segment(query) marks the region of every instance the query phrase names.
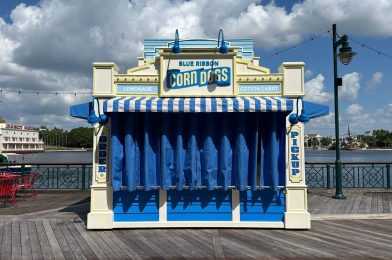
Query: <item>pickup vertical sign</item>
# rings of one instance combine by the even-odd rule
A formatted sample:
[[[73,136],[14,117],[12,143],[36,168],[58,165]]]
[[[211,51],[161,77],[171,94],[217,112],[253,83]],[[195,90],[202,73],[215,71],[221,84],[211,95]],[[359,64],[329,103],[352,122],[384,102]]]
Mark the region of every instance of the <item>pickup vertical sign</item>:
[[[296,125],[291,127],[291,129],[289,133],[289,164],[290,176],[289,178],[292,183],[300,183],[302,180],[303,172],[302,174],[303,162],[302,153],[303,145],[301,135],[301,130],[300,126]]]

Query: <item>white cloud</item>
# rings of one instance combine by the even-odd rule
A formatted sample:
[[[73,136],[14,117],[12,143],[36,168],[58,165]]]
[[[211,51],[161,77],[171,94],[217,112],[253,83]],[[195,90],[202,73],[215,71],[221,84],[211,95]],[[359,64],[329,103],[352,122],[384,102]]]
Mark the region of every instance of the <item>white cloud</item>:
[[[358,95],[360,88],[360,80],[363,76],[357,72],[352,72],[354,73],[350,73],[343,76],[343,82],[342,86],[339,87],[339,97],[344,100],[355,100],[358,96]]]
[[[320,74],[314,78],[305,83],[305,88],[306,100],[312,101],[320,103],[325,103],[331,100],[332,98],[332,94],[325,91],[324,79],[325,81],[324,75]]]
[[[310,35],[328,29],[333,22],[340,23],[342,31],[364,35],[392,36],[392,28],[387,24],[392,24],[392,4],[385,1],[362,1],[348,0],[336,2],[317,0],[309,0],[295,4],[290,13],[283,7],[276,6],[273,2],[264,6],[255,0],[238,1],[234,0],[218,1],[201,0],[187,1],[137,1],[119,0],[115,2],[101,0],[93,1],[81,1],[77,0],[61,1],[43,0],[38,7],[21,4],[14,9],[11,15],[12,24],[1,26],[6,38],[17,44],[13,59],[22,66],[52,70],[86,72],[91,62],[98,60],[114,60],[121,65],[135,64],[135,57],[141,55],[143,39],[148,38],[173,38],[175,29],[179,29],[181,38],[216,38],[219,27],[224,29],[226,38],[233,37],[255,38],[256,47],[264,49],[295,44]],[[373,10],[378,15],[369,15],[369,10]],[[363,17],[367,17],[367,23],[363,22]]]
[[[367,86],[365,90],[367,92],[368,92],[375,89],[382,81],[383,77],[383,73],[381,72],[375,72],[372,76],[371,80],[369,82],[368,80]]]
[[[349,106],[348,106],[342,118],[342,134],[347,133],[346,130],[348,126],[350,126],[350,130],[355,134],[359,134],[363,133],[368,130],[374,130],[372,128],[374,128],[376,123],[377,123],[376,118],[373,113],[367,112],[362,112],[364,111],[364,107],[358,104],[353,104]],[[371,128],[371,129],[368,128],[371,127]]]
[[[305,129],[306,133],[318,133],[322,135],[323,136],[331,135],[333,132],[335,128],[335,117],[334,113],[330,112],[330,114],[326,116],[320,117],[313,119],[312,118],[308,124],[307,122]]]
[[[342,130],[342,134],[346,133],[348,133],[344,131],[346,130],[349,125],[350,129],[353,134],[359,134],[364,133],[364,132],[369,130],[378,129],[377,122],[375,117],[373,113],[358,113],[360,114],[347,115],[345,116],[341,125]]]
[[[355,104],[348,108],[339,118],[340,130],[340,135],[347,134],[347,129],[349,125],[351,133],[356,135],[364,133],[365,131],[377,129],[384,128],[392,123],[392,117],[389,119],[385,119],[381,120],[378,114],[379,110],[371,113],[363,113],[363,107]],[[306,126],[305,132],[309,133],[318,133],[323,136],[327,136],[333,134],[335,129],[334,113],[331,113],[327,116],[318,118],[310,120],[310,121]]]
[[[225,30],[232,35],[243,37],[251,37],[256,39],[260,46],[267,47],[285,46],[294,44],[302,40],[304,36],[329,29],[333,23],[337,23],[341,31],[362,35],[381,36],[392,36],[392,28],[388,25],[392,24],[392,17],[388,14],[392,13],[392,3],[389,1],[362,1],[359,3],[355,0],[329,1],[317,0],[308,0],[295,4],[290,13],[282,7],[275,6],[273,3],[266,5],[259,5],[255,3],[250,4],[246,10],[236,17],[235,16],[222,21],[224,25]],[[215,22],[211,23],[213,29]]]
[[[385,114],[391,117],[392,117],[392,103],[391,103],[387,105],[386,105],[383,110]]]
[[[389,129],[392,127],[390,127],[392,123],[392,103],[385,105],[384,107],[377,110],[376,111],[374,114],[374,116],[378,119],[377,122],[377,126],[379,126],[375,129],[381,129],[381,128],[385,129]]]
[[[392,103],[390,103],[381,108],[377,109],[374,111],[368,111],[362,106],[358,104],[353,104],[349,106],[339,118],[340,128],[340,134],[342,135],[347,133],[347,127],[350,126],[350,131],[355,135],[378,129],[390,129],[392,124]],[[329,135],[333,133],[334,127],[334,114],[330,112],[330,115],[323,117],[317,118],[310,121],[306,126],[306,133],[318,133],[324,136]]]
[[[136,57],[142,55],[143,40],[147,38],[174,38],[174,29],[179,28],[181,39],[192,38],[217,38],[218,30],[223,27],[226,38],[246,37],[255,39],[255,47],[264,50],[277,47],[290,46],[310,36],[329,29],[332,23],[338,23],[340,31],[351,34],[386,37],[392,37],[392,2],[383,0],[371,1],[344,0],[340,1],[306,0],[296,3],[290,11],[278,6],[272,0],[269,4],[256,0],[235,0],[217,1],[205,0],[183,1],[179,0],[141,1],[118,0],[113,2],[104,0],[87,1],[73,0],[66,1],[52,0],[41,0],[37,6],[18,5],[12,12],[10,25],[0,18],[0,85],[2,89],[49,91],[91,91],[92,61],[113,61],[120,65],[122,72],[136,64]],[[59,97],[41,99],[25,95],[7,95],[3,93],[0,97],[3,101],[2,106],[19,101],[15,109],[0,112],[7,120],[17,122],[21,118],[30,124],[40,124],[45,116],[58,124],[68,125],[68,106],[83,101],[88,97],[71,96],[66,99]],[[325,91],[324,78],[321,74],[306,83],[307,99],[322,103],[331,101],[331,94]],[[344,80],[345,84],[340,91],[343,98],[356,98],[359,88],[359,74],[347,74]],[[312,77],[309,69],[306,77]]]
[[[356,115],[362,112],[363,111],[363,107],[361,105],[357,104],[353,104],[348,107],[347,108],[345,112],[345,114],[350,115]]]
[[[313,76],[313,72],[309,69],[306,69],[305,72],[305,78],[309,78]]]

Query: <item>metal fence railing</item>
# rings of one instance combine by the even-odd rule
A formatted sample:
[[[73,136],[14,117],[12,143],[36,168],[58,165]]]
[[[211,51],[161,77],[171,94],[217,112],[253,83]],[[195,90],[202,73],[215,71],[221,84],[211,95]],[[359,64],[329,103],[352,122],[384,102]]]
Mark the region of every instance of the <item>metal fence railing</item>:
[[[27,174],[34,171],[39,173],[35,183],[35,189],[89,189],[91,184],[92,172],[92,164],[74,163],[53,164],[48,163],[36,164],[22,164],[0,164],[0,169],[7,169],[22,174]],[[342,163],[342,179],[344,188],[391,188],[391,168],[392,162],[384,163],[372,162],[366,163]],[[335,187],[335,163],[306,163],[305,169],[306,175],[306,183],[309,188],[320,188],[331,189]]]
[[[0,169],[7,170],[23,175],[32,172],[37,172],[39,173],[34,185],[35,189],[80,189],[82,190],[90,188],[92,175],[92,164],[74,163],[56,164],[46,163],[44,164],[0,164]]]
[[[391,188],[391,168],[392,162],[368,162],[362,163],[342,163],[342,180],[344,188]],[[306,175],[306,183],[309,188],[323,188],[330,189],[335,187],[335,163],[306,163],[305,169]]]

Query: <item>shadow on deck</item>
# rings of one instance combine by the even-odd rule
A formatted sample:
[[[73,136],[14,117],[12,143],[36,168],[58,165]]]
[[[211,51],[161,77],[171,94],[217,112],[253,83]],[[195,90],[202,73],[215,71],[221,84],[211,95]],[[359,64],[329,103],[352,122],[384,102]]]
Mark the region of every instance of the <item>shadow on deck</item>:
[[[309,191],[309,209],[313,217],[328,214],[336,216],[347,216],[368,215],[363,219],[335,220],[313,220],[311,230],[298,231],[266,229],[138,229],[103,231],[87,231],[85,222],[89,207],[89,192],[39,193],[37,198],[29,198],[25,201],[18,199],[18,208],[8,207],[0,207],[0,259],[20,258],[47,259],[61,258],[69,259],[90,258],[97,259],[186,258],[227,258],[287,259],[342,258],[349,259],[392,258],[392,219],[372,219],[371,214],[391,215],[392,192],[375,192],[367,191],[350,194],[346,201],[330,199],[330,194],[318,191]]]
[[[340,215],[345,214],[353,215],[364,214],[392,214],[392,191],[386,190],[357,190],[346,190],[347,200],[336,200],[331,198],[333,194],[333,190],[310,190],[308,193],[308,206],[309,212],[313,215],[336,214]],[[18,197],[18,207],[16,208],[10,205],[3,206],[0,202],[0,216],[7,215],[18,216],[22,218],[24,216],[42,216],[55,214],[57,216],[68,216],[72,215],[77,216],[84,220],[90,209],[90,195],[89,191],[49,191],[38,193],[38,197],[28,197],[26,201]]]

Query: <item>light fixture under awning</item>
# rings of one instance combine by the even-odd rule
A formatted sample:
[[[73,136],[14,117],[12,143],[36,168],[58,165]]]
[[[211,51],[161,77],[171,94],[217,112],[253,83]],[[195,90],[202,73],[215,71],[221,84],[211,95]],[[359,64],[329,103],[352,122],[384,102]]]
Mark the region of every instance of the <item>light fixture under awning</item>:
[[[120,97],[103,101],[103,112],[267,112],[290,111],[293,109],[293,101],[289,99],[281,97],[238,97],[216,98],[169,98],[147,97]]]

